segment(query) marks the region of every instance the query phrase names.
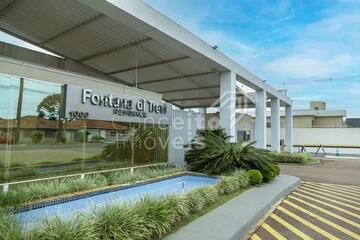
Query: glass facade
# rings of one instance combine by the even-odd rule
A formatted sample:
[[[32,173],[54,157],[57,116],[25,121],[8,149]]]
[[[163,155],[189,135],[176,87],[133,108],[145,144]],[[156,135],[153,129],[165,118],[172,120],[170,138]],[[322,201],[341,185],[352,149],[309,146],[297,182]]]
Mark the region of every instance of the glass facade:
[[[168,126],[163,125],[139,124],[83,119],[66,119],[61,117],[64,110],[62,85],[55,83],[0,74],[0,94],[2,99],[0,103],[0,182],[48,176],[69,174],[79,172],[99,170],[165,162],[167,161]]]

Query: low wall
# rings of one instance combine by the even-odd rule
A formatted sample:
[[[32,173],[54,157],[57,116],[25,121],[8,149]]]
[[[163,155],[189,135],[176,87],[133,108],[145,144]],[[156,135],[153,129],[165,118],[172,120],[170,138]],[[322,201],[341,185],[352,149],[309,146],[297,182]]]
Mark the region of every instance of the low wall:
[[[306,146],[312,145],[316,146],[323,145],[327,146],[360,147],[360,128],[293,128],[294,140],[294,145],[308,145]],[[267,130],[267,143],[271,145],[271,130],[269,127]],[[285,139],[285,129],[281,129],[281,139]]]

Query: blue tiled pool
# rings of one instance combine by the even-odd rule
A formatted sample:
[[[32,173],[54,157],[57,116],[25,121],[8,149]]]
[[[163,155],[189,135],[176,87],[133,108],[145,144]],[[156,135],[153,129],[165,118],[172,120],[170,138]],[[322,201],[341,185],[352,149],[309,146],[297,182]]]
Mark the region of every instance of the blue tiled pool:
[[[37,223],[39,223],[45,216],[49,216],[49,217],[57,215],[63,218],[68,218],[75,215],[80,212],[87,212],[92,210],[94,206],[98,207],[104,204],[115,202],[136,200],[145,195],[152,196],[159,196],[169,194],[179,194],[187,192],[192,189],[214,184],[218,181],[218,179],[201,176],[185,175],[146,184],[96,195],[82,198],[66,202],[44,207],[30,210],[14,214],[15,216],[26,228],[30,228]]]

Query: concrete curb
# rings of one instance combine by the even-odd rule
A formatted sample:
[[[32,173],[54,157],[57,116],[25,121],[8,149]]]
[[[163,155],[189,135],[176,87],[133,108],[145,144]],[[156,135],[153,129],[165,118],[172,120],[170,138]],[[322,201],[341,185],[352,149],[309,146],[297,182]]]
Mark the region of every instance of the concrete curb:
[[[253,229],[256,224],[265,216],[274,205],[287,195],[301,183],[300,179],[296,177],[285,175],[280,175],[271,183],[250,189],[242,194],[210,212],[191,223],[183,227],[174,233],[164,238],[167,240],[189,240],[193,239],[200,240],[238,240],[247,235],[249,231]]]

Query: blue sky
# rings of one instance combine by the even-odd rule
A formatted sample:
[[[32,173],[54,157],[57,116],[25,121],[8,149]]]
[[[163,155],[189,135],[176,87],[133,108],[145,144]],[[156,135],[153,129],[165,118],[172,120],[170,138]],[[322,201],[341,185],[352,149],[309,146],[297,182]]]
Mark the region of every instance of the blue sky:
[[[327,102],[329,109],[346,109],[349,117],[360,117],[360,77],[342,78],[348,76],[360,76],[360,0],[315,0],[311,1],[267,0],[145,0],[148,4],[196,34],[212,45],[219,45],[218,49],[231,57],[263,79],[278,89],[286,88],[290,97],[295,101],[295,108],[302,109],[307,108],[309,100],[322,100]],[[30,45],[0,32],[0,41],[5,41],[25,47],[34,48]],[[331,77],[334,81],[327,81]]]
[[[275,87],[288,89],[288,95],[294,100],[296,108],[307,108],[309,100],[322,100],[328,102],[327,109],[346,109],[349,116],[360,117],[360,5],[360,0],[315,0],[309,1],[269,0],[147,0],[148,4],[196,34],[212,45],[219,45],[219,50],[227,54],[260,77]],[[315,81],[329,78],[333,78],[333,81]],[[338,79],[343,77],[359,75],[359,77]]]

